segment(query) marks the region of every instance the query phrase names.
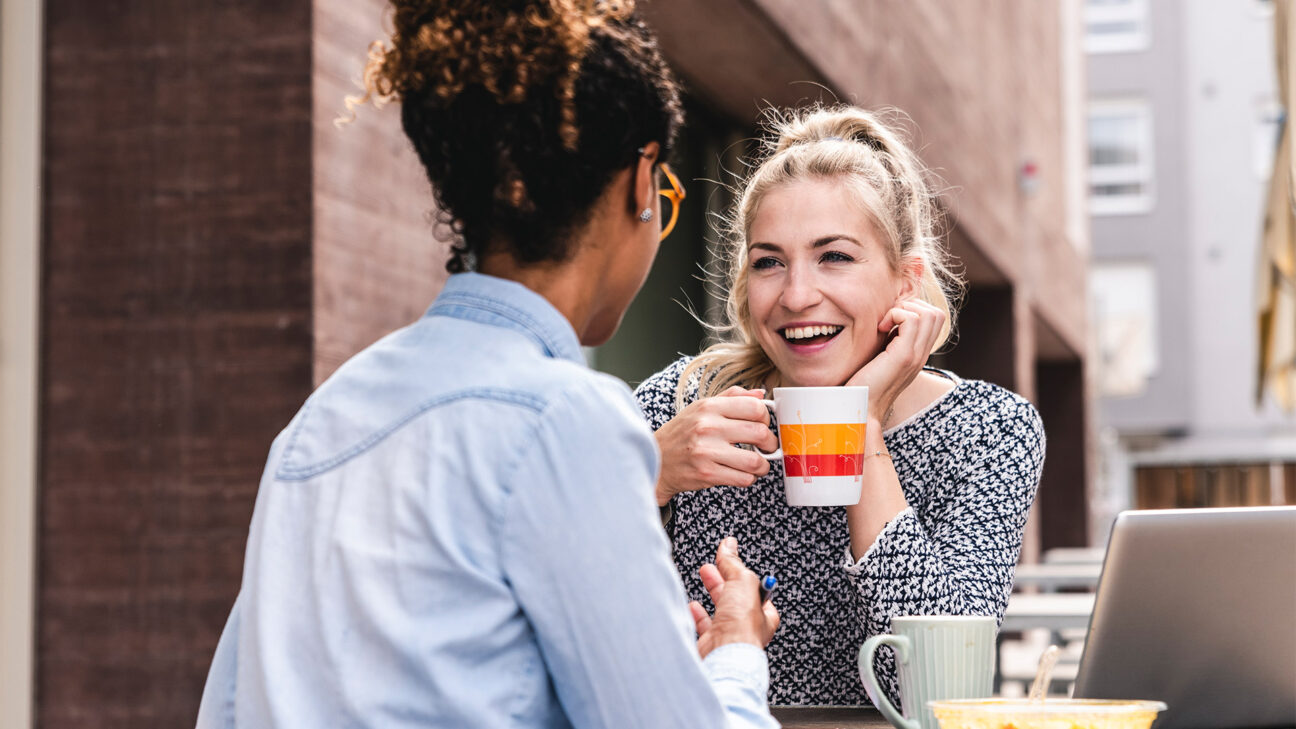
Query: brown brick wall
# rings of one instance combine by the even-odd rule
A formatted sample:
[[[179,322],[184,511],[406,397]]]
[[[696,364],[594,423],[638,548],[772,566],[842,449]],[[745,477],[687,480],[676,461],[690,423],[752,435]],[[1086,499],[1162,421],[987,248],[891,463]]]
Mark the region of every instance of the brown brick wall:
[[[427,178],[400,126],[399,106],[360,109],[353,124],[338,129],[332,122],[344,109],[343,97],[356,93],[369,42],[382,38],[384,3],[380,0],[314,0],[313,101],[311,121],[316,173],[314,181],[314,379],[319,384],[350,356],[387,333],[420,317],[447,277],[444,265],[449,246],[433,237],[432,213],[434,204]]]
[[[40,499],[38,518],[37,717],[39,727],[191,727],[216,640],[236,592],[252,503],[268,444],[309,392],[311,381],[310,7],[305,3],[50,0],[46,5],[46,83],[44,155]]]

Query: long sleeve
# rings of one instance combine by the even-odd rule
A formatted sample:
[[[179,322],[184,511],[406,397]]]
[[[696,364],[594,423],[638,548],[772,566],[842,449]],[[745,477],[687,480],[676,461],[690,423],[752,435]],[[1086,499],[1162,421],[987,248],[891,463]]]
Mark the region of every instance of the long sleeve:
[[[643,381],[634,391],[634,396],[648,424],[653,431],[658,430],[676,415],[676,388],[684,369],[693,358],[687,356],[678,359],[666,368]],[[690,401],[696,398],[696,386],[689,389]]]
[[[794,508],[785,501],[782,466],[777,462],[750,488],[717,487],[678,494],[672,500],[674,513],[670,531],[675,561],[690,597],[708,603],[696,570],[712,556],[716,539],[736,535],[749,566],[779,578],[778,604],[783,624],[767,648],[770,667],[770,701],[776,704],[867,704],[855,662],[860,644],[871,635],[888,632],[892,614],[958,613],[1002,616],[1044,457],[1043,431],[1037,413],[1025,399],[992,384],[955,378],[957,385],[952,391],[884,434],[910,508],[891,521],[862,560],[852,563],[844,508]],[[647,421],[655,430],[676,416],[676,387],[689,360],[686,356],[644,381],[634,393]],[[896,673],[890,650],[879,651],[878,675],[895,701]],[[695,387],[687,388],[685,402],[696,398]]]
[[[534,631],[560,703],[575,727],[777,727],[767,708],[768,668],[763,650],[751,645],[727,645],[712,652],[705,662],[699,659],[685,596],[651,497],[659,462],[655,444],[625,387],[602,381],[570,389],[543,413],[533,440],[519,454],[500,529],[507,578]]]
[[[907,509],[892,520],[858,563],[845,556],[845,569],[858,596],[857,608],[867,636],[888,632],[891,616],[932,614],[991,615],[1002,621],[1011,587],[1027,516],[1034,499],[1044,459],[1044,432],[1036,410],[1021,398],[1002,391],[1001,396],[976,403],[979,409],[965,414],[963,441],[954,443],[937,440],[926,447],[948,447],[951,461],[962,465],[948,474],[949,483],[923,485],[945,496],[926,503],[922,518],[914,508]],[[895,670],[889,650],[878,662],[878,671],[894,697]],[[912,480],[931,479],[931,473],[908,474]]]

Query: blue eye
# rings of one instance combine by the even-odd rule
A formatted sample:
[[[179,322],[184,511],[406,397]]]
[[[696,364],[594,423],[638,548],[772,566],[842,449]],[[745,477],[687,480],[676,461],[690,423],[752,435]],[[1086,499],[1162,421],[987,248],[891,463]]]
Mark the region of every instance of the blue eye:
[[[827,251],[821,256],[820,261],[823,262],[853,262],[854,258],[840,251]]]
[[[754,270],[763,270],[771,268],[778,264],[778,260],[771,256],[764,256],[753,261],[751,265]]]

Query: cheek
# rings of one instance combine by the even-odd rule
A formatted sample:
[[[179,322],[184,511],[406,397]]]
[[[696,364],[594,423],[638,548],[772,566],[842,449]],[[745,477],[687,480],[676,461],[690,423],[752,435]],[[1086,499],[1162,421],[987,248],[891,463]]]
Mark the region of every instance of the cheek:
[[[758,285],[753,285],[749,283],[746,300],[748,311],[753,322],[760,325],[769,313],[771,308],[769,299],[764,288]]]

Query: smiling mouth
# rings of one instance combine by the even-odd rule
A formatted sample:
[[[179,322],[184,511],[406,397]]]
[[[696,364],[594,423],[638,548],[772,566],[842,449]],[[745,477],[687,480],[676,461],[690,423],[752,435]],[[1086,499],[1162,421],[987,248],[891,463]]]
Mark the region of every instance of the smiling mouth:
[[[807,345],[823,343],[833,339],[845,328],[841,326],[823,325],[820,326],[791,327],[779,330],[784,339],[791,344],[800,345]]]

